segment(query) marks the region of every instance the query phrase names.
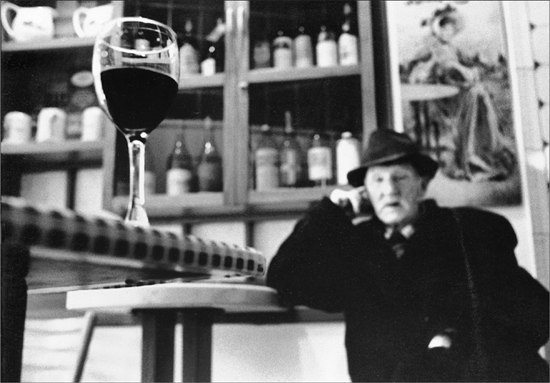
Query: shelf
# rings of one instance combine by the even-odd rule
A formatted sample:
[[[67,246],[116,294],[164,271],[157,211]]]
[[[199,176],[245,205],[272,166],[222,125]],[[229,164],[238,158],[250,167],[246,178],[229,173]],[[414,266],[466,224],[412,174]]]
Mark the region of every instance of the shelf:
[[[24,156],[26,162],[49,162],[54,163],[70,161],[88,161],[101,162],[104,145],[103,141],[85,142],[74,140],[69,140],[62,142],[47,142],[41,143],[13,144],[1,143],[1,151],[2,155],[19,156]]]
[[[248,82],[252,84],[258,83],[281,82],[285,82],[322,79],[334,77],[346,77],[360,74],[360,69],[358,65],[349,66],[319,67],[304,68],[280,69],[273,68],[259,69],[251,70],[248,75]]]
[[[223,192],[207,192],[191,193],[179,196],[170,196],[162,194],[149,195],[145,196],[145,208],[151,221],[166,219],[178,219],[185,223],[242,219],[247,220],[255,220],[279,217],[291,217],[295,218],[301,216],[311,203],[329,195],[331,191],[340,186],[329,186],[325,188],[283,188],[260,192],[251,190],[249,194],[249,203],[245,205],[234,206],[224,205]],[[128,205],[128,196],[116,196],[112,202],[112,211],[119,215],[124,216]]]
[[[93,47],[95,41],[95,37],[88,38],[68,37],[66,38],[62,38],[46,40],[41,40],[25,42],[17,42],[11,41],[2,43],[2,52],[14,52],[37,51],[46,51],[64,49],[71,49],[78,48]]]
[[[248,82],[253,84],[256,83],[285,82],[311,80],[339,77],[347,77],[361,74],[358,65],[352,66],[339,66],[324,68],[315,67],[309,68],[295,68],[284,70],[273,68],[259,69],[251,70],[248,75]],[[183,83],[180,83],[179,88],[181,90],[215,87],[222,87],[225,82],[225,73],[218,73],[211,76],[193,75],[185,77]]]
[[[217,215],[232,214],[243,209],[224,206],[224,198],[222,192],[199,192],[176,196],[170,196],[163,194],[145,195],[145,208],[150,218],[173,218],[184,219],[187,217],[194,217],[206,215]],[[112,205],[112,210],[117,214],[123,216],[127,210],[129,196],[118,196],[113,198]]]
[[[303,205],[303,203],[309,204],[311,202],[320,199],[324,196],[329,196],[332,191],[340,186],[331,185],[324,188],[319,187],[305,188],[279,188],[266,191],[249,190],[249,203],[253,205],[257,205],[282,204],[287,203],[290,201]]]
[[[183,77],[183,83],[179,83],[179,89],[182,90],[202,88],[217,87],[223,87],[225,80],[225,73],[218,73],[210,76],[204,76],[199,74]]]

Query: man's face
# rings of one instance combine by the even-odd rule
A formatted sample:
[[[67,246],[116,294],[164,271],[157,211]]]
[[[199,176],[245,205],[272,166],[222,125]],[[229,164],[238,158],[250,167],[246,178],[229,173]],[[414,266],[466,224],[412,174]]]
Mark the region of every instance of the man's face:
[[[427,183],[417,172],[413,166],[409,164],[394,164],[392,165],[385,165],[373,166],[368,169],[364,181],[368,196],[373,206],[375,213],[384,224],[400,228],[406,225],[415,219],[419,211],[419,203],[425,194]]]

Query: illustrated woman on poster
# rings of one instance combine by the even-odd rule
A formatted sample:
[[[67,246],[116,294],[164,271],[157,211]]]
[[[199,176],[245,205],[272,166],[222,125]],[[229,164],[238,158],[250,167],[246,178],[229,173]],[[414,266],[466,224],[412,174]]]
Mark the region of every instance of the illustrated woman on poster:
[[[441,170],[449,177],[455,179],[466,179],[471,181],[504,180],[512,173],[516,165],[512,138],[505,136],[501,130],[499,118],[490,94],[486,89],[480,79],[484,69],[482,63],[465,56],[451,41],[464,27],[463,19],[454,7],[448,5],[444,8],[436,10],[430,19],[424,21],[422,25],[428,25],[431,30],[431,37],[428,42],[415,56],[408,66],[408,82],[413,84],[430,83],[437,83],[457,86],[460,90],[459,94],[454,98],[435,101],[431,103],[431,118],[439,123],[442,133],[451,134],[453,146],[451,159],[446,159]]]

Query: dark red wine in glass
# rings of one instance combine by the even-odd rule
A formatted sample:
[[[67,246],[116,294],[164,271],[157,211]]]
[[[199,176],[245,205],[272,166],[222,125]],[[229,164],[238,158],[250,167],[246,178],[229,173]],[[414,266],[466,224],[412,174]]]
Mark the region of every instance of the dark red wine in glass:
[[[143,68],[125,67],[117,67],[101,72],[101,80],[108,110],[113,120],[119,129],[128,134],[134,134],[144,132],[148,134],[160,124],[166,115],[178,90],[178,83],[171,77],[163,73]]]

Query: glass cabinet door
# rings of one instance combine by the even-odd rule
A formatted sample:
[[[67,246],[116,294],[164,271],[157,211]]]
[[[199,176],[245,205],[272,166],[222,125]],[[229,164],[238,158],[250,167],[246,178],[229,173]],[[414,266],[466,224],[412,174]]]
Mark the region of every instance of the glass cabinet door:
[[[324,1],[302,1],[298,2],[276,1],[250,1],[249,5],[247,74],[243,83],[247,85],[248,109],[248,169],[247,180],[250,204],[265,204],[295,200],[310,200],[330,192],[335,186],[345,186],[347,182],[345,175],[349,169],[358,166],[363,137],[364,106],[363,97],[361,42],[358,26],[358,2]]]

